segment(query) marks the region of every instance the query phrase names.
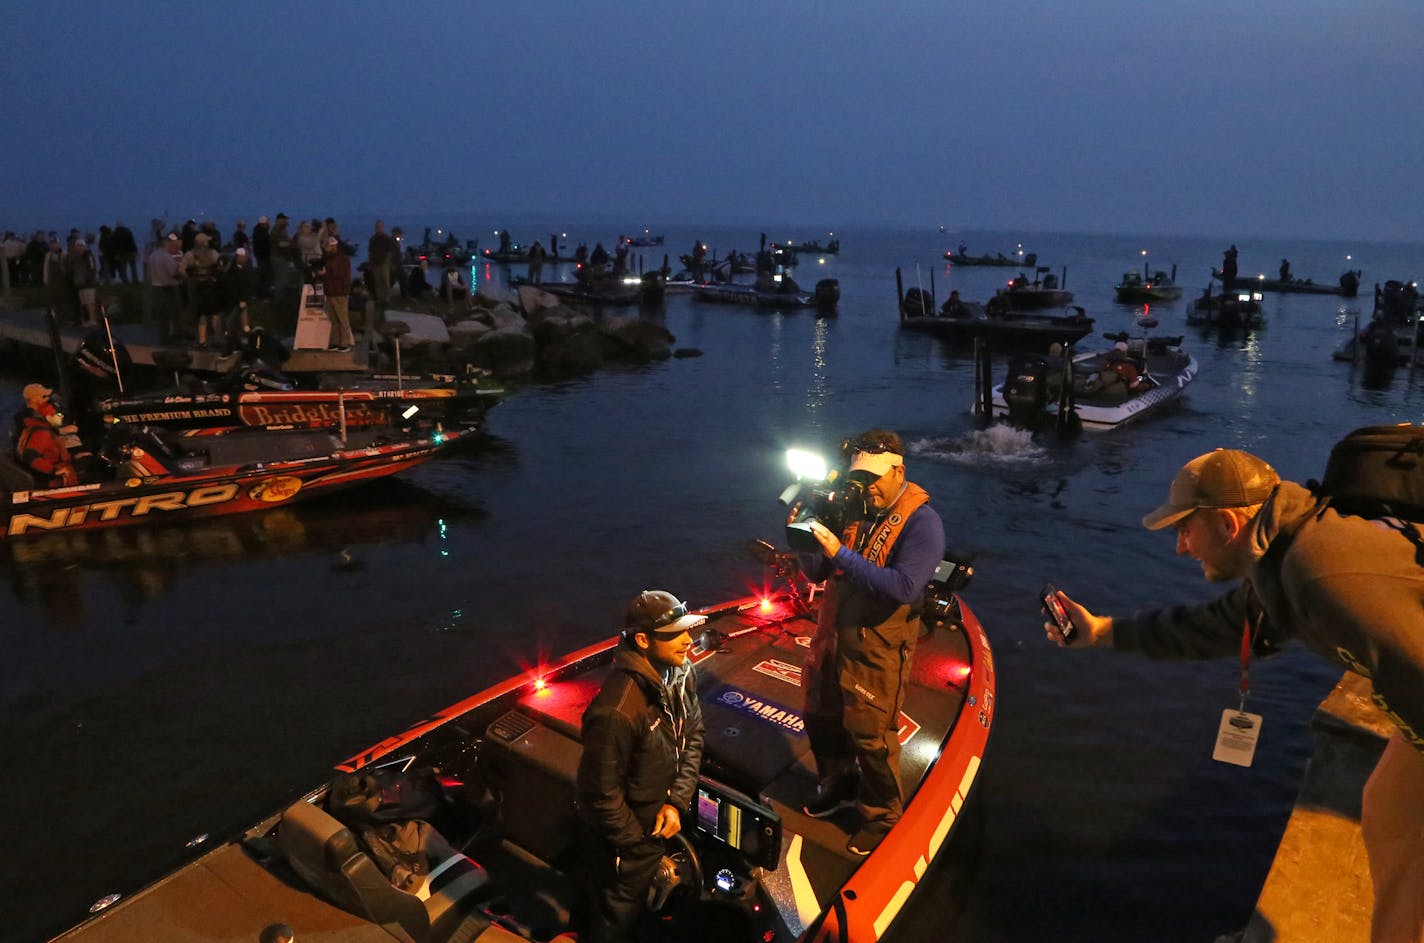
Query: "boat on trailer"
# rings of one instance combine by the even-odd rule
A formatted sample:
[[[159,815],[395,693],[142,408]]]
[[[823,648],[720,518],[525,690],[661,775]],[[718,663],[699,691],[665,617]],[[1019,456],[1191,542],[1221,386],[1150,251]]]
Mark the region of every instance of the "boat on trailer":
[[[578,891],[575,791],[583,712],[609,671],[619,642],[615,636],[514,677],[461,701],[337,764],[335,774],[379,777],[424,771],[439,782],[440,802],[428,821],[441,840],[429,842],[428,872],[413,893],[395,888],[327,803],[330,783],[321,785],[128,898],[112,895],[96,904],[97,914],[56,939],[62,943],[177,942],[290,939],[432,943],[567,940]],[[800,810],[816,783],[801,713],[800,669],[817,623],[813,602],[794,586],[763,596],[739,598],[701,611],[708,619],[692,652],[706,729],[705,752],[693,808],[684,811],[682,834],[670,840],[652,887],[652,910],[638,929],[638,940],[698,939],[867,943],[884,938],[917,891],[930,861],[973,834],[963,828],[996,711],[994,662],[987,635],[958,596],[943,597],[952,613],[920,638],[899,731],[906,802],[902,819],[866,858],[845,850],[853,821],[811,818]],[[706,935],[712,926],[736,926],[737,933]],[[955,902],[944,901],[945,921],[951,920]]]

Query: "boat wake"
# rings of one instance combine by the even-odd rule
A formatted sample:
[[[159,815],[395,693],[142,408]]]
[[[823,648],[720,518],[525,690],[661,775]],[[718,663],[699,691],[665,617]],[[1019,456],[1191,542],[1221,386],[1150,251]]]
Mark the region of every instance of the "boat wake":
[[[909,449],[912,454],[968,465],[1016,465],[1039,463],[1049,456],[1048,451],[1033,440],[1031,432],[1006,425],[993,425],[986,429],[973,431],[961,437],[921,439],[910,443]]]

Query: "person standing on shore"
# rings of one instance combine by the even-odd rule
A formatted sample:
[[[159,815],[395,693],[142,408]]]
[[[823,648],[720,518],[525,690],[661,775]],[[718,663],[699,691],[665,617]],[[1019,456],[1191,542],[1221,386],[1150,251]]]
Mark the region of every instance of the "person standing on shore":
[[[383,221],[378,219],[375,223],[373,232],[368,241],[367,270],[370,274],[372,293],[377,303],[384,305],[389,302],[391,281],[391,257],[395,250],[395,244],[391,235],[386,233]]]
[[[294,281],[293,276],[297,259],[294,241],[289,229],[289,218],[283,213],[278,213],[273,227],[270,233],[269,252],[274,288],[274,298],[287,295],[294,286],[300,284],[300,278]]]
[[[183,273],[191,290],[191,303],[196,322],[196,344],[199,349],[208,347],[210,333],[214,340],[221,336],[223,297],[220,283],[221,271],[221,257],[210,244],[210,236],[205,232],[198,232],[195,237],[193,249],[185,253],[182,260]]]
[[[65,259],[65,266],[69,282],[78,300],[80,321],[85,326],[97,325],[97,299],[98,272],[94,256],[85,240],[77,239],[71,245]]]
[[[123,284],[138,284],[138,248],[134,234],[121,220],[117,220],[111,235],[111,243],[114,261],[114,270]]]
[[[1302,485],[1281,480],[1273,468],[1254,454],[1219,448],[1189,461],[1173,479],[1166,502],[1141,520],[1148,530],[1176,529],[1177,553],[1197,559],[1208,581],[1240,583],[1212,603],[1138,612],[1130,618],[1100,617],[1061,592],[1056,593],[1077,633],[1069,640],[1046,622],[1048,640],[1077,649],[1101,644],[1155,658],[1207,658],[1240,654],[1244,701],[1247,664],[1252,653],[1268,652],[1289,638],[1297,638],[1319,654],[1373,681],[1375,703],[1397,727],[1365,786],[1360,821],[1374,892],[1371,939],[1376,943],[1424,941],[1424,689],[1424,526],[1393,518],[1372,519],[1341,513]]]
[[[327,238],[321,263],[322,281],[327,316],[331,323],[328,345],[328,349],[345,352],[351,351],[354,344],[354,338],[350,324],[348,305],[352,281],[350,258],[341,250],[339,238],[333,234]]]
[[[151,250],[146,259],[145,269],[147,279],[152,291],[153,309],[160,344],[171,342],[177,336],[182,304],[181,282],[182,278],[180,240],[176,233],[171,233]]]
[[[251,241],[252,259],[257,271],[257,285],[259,294],[264,297],[270,295],[273,283],[272,279],[271,246],[269,218],[265,215],[261,215],[251,233]]]

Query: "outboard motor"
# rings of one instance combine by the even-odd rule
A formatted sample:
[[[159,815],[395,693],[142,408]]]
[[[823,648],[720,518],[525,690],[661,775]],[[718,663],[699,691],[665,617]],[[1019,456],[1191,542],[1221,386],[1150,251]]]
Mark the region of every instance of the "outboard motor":
[[[1045,418],[1048,399],[1047,363],[1044,357],[1031,354],[1017,354],[1010,359],[1008,365],[1008,375],[1003,388],[1003,393],[1010,421],[1015,427],[1032,430],[1037,429]]]
[[[817,281],[814,292],[815,305],[825,308],[837,306],[840,296],[840,290],[838,280],[833,278],[827,278]]]
[[[87,374],[100,380],[113,382],[132,367],[132,359],[124,344],[116,341],[112,346],[105,331],[96,329],[87,333],[81,341],[74,356],[74,363]]]
[[[240,362],[266,361],[266,363],[280,365],[288,360],[292,354],[277,339],[269,335],[264,328],[253,328],[246,338],[240,351]]]
[[[927,292],[917,287],[911,287],[905,291],[902,307],[902,311],[906,316],[913,317],[931,316],[935,313],[932,300]],[[816,289],[820,290],[820,283]]]
[[[291,391],[297,388],[290,379],[260,359],[256,359],[243,365],[236,373],[236,387],[245,392],[280,391]]]

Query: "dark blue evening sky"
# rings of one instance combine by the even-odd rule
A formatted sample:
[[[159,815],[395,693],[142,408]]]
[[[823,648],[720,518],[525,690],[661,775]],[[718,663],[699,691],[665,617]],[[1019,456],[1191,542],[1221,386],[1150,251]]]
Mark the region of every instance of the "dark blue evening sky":
[[[54,3],[11,0],[5,7],[0,63],[5,228],[93,226],[113,218],[310,214],[615,216],[659,222],[791,222],[826,228],[875,222],[972,228],[1412,240],[1424,215],[1424,4],[1417,0],[1087,0],[653,3],[459,3]]]

